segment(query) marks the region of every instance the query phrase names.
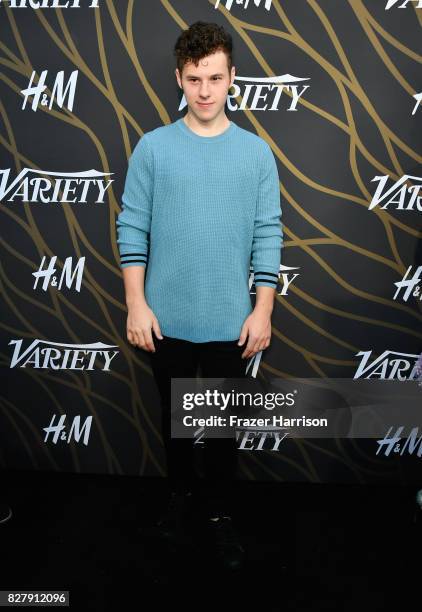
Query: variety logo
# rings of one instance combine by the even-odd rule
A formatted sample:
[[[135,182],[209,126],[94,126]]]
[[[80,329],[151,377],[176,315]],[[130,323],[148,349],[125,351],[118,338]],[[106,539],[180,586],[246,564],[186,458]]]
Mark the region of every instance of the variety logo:
[[[402,280],[394,283],[397,289],[393,297],[395,301],[402,290],[404,291],[402,298],[406,303],[411,295],[417,299],[422,300],[422,296],[420,284],[422,280],[421,276],[422,272],[422,266],[418,266],[415,271],[412,277],[408,277],[412,269],[412,266],[409,266]]]
[[[236,5],[243,5],[244,9],[248,8],[249,2],[249,0],[236,0]],[[230,11],[232,7],[233,3],[234,0],[226,0],[225,3],[225,8]],[[269,11],[271,7],[272,1],[273,0],[265,0],[264,4],[265,8]],[[262,1],[263,0],[253,0],[255,6],[259,7]],[[220,0],[216,0],[215,9],[217,9],[220,4]]]
[[[422,178],[417,176],[405,175],[395,182],[393,186],[383,192],[389,176],[375,176],[371,182],[378,181],[378,186],[369,206],[369,210],[371,210],[380,204],[385,201],[384,205],[379,208],[386,209],[391,203],[398,210],[413,210],[415,206],[418,211],[422,211],[422,203],[419,194],[421,184],[414,185],[408,187],[405,183],[408,179],[421,183]]]
[[[385,10],[388,10],[395,6],[397,7],[395,8],[406,8],[409,4],[411,2],[417,3],[414,5],[409,5],[411,6],[415,6],[415,8],[422,8],[422,0],[388,0],[386,5]],[[399,1],[400,2],[402,3],[398,5]]]
[[[294,273],[290,275],[289,272],[293,270],[299,270],[299,267],[292,267],[281,265],[280,266],[282,286],[280,291],[276,291],[278,295],[288,296],[288,289],[290,285],[300,274],[298,273]],[[251,289],[254,284],[254,276],[253,267],[250,266],[249,286],[250,294],[252,295],[256,294],[256,291],[251,291]],[[278,280],[278,284],[280,284],[280,274],[279,272]]]
[[[306,78],[295,77],[289,74],[271,77],[246,77],[236,76],[235,81],[233,85],[234,93],[227,96],[227,106],[230,111],[240,111],[245,110],[247,105],[249,110],[260,111],[277,111],[279,103],[283,90],[289,90],[292,95],[291,103],[287,111],[297,111],[297,104],[300,98],[311,85],[305,85],[299,88],[298,83],[310,79]],[[184,93],[179,106],[179,111],[186,107],[187,103]],[[242,100],[240,105],[231,102],[242,93]],[[242,83],[242,87],[235,82],[237,81]]]
[[[385,436],[382,440],[377,440],[378,448],[376,454],[378,455],[383,448],[384,452],[384,456],[389,456],[391,452],[402,455],[406,450],[412,455],[416,450],[416,455],[421,458],[422,454],[422,435],[417,439],[419,428],[415,426],[410,432],[404,443],[400,443],[402,439],[400,435],[404,429],[404,426],[400,426],[396,430],[394,434],[390,434],[393,428],[391,426],[390,428]]]
[[[413,379],[416,371],[419,355],[402,353],[391,351],[385,351],[376,359],[369,363],[369,361],[372,351],[361,351],[355,356],[362,356],[361,362],[353,378],[364,378],[395,379],[404,380]]]
[[[74,417],[68,434],[65,426],[66,414],[60,416],[57,424],[54,424],[57,415],[54,414],[48,427],[42,429],[46,432],[44,442],[47,442],[51,433],[52,437],[52,442],[56,445],[59,440],[69,443],[73,440],[79,442],[83,434],[83,443],[86,447],[88,444],[92,421],[92,416],[87,417],[81,428],[81,418],[79,415]]]
[[[81,285],[85,261],[85,257],[80,258],[72,270],[73,257],[66,257],[59,279],[56,275],[55,263],[57,259],[57,256],[53,256],[50,260],[48,268],[44,269],[44,264],[46,260],[46,256],[44,256],[42,260],[38,271],[31,274],[35,277],[33,289],[36,289],[40,278],[43,278],[43,282],[41,288],[46,292],[49,286],[57,287],[60,291],[64,282],[67,289],[71,289],[76,275],[75,290],[80,292]]]
[[[258,371],[260,362],[262,357],[263,351],[260,351],[254,355],[247,360],[247,366],[245,372],[247,374],[249,373],[250,376],[256,378],[257,376]]]
[[[60,0],[0,0],[0,4],[7,4],[12,8],[31,8],[35,9],[52,8],[80,8],[80,0],[66,0],[68,1]],[[89,8],[99,8],[99,0],[89,0]],[[84,4],[86,4],[86,0],[84,0]]]
[[[412,114],[413,116],[416,112],[417,108],[421,105],[422,99],[422,93],[418,93],[413,95],[416,101],[416,104],[412,112]]]
[[[21,91],[24,97],[22,109],[26,109],[26,105],[29,96],[33,96],[31,108],[35,112],[39,105],[46,106],[51,109],[54,102],[57,101],[57,105],[62,109],[65,102],[65,96],[68,95],[67,107],[69,111],[73,111],[73,106],[78,75],[78,69],[72,72],[65,87],[64,82],[64,71],[58,72],[53,85],[51,98],[48,100],[48,95],[43,93],[47,87],[45,83],[48,70],[43,70],[37,84],[33,84],[37,72],[33,71],[30,79],[29,86]]]
[[[237,447],[240,450],[265,450],[278,451],[280,443],[288,436],[288,431],[264,430],[257,429],[247,431],[236,428],[236,433],[235,431]],[[204,445],[204,427],[200,427],[194,434],[194,445]]]
[[[114,173],[99,172],[93,169],[85,171],[68,173],[38,170],[24,167],[16,178],[8,184],[11,168],[8,169],[0,169],[1,180],[0,185],[0,201],[7,201],[12,202],[16,196],[23,202],[56,203],[87,203],[87,197],[96,203],[104,203],[104,196],[114,179],[100,179]],[[54,177],[54,183],[50,177]]]
[[[102,371],[109,371],[112,359],[117,355],[119,351],[111,351],[118,345],[108,345],[101,342],[86,344],[78,344],[60,343],[35,339],[31,343],[24,351],[22,347],[23,340],[11,340],[8,345],[15,345],[10,368],[19,367],[32,367],[36,369],[71,370],[94,370],[94,365],[96,360],[104,360]]]
[[[236,439],[238,443],[237,449],[242,450],[265,450],[278,451],[280,443],[289,435],[287,431],[280,433],[276,431],[262,431],[258,430],[252,431],[242,431],[236,430]]]

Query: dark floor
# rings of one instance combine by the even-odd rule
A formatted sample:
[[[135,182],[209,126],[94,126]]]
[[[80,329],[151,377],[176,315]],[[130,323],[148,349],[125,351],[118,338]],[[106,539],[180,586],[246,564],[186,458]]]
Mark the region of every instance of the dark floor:
[[[194,527],[181,550],[172,553],[161,546],[147,530],[165,501],[165,480],[132,477],[10,472],[2,473],[1,501],[7,501],[13,510],[13,518],[0,526],[1,564],[0,589],[70,590],[71,609],[84,611],[111,610],[160,610],[164,608],[202,609],[271,610],[373,611],[404,608],[420,585],[422,526],[413,523],[415,488],[236,482],[233,491],[236,524],[247,550],[246,567],[240,574],[227,574],[216,566],[200,527]]]

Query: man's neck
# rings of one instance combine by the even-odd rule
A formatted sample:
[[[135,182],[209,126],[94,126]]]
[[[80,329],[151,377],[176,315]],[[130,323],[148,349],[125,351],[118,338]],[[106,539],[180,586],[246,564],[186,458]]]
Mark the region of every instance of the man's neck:
[[[227,130],[230,125],[230,121],[224,113],[223,113],[222,117],[216,117],[215,121],[211,124],[208,122],[201,122],[197,120],[195,116],[188,112],[182,119],[189,128],[198,135],[208,137],[217,136]]]

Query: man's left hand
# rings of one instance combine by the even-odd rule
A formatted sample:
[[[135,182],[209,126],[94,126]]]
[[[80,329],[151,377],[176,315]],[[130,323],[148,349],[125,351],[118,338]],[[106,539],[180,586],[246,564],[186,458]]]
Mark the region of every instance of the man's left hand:
[[[271,332],[271,316],[267,312],[254,310],[247,318],[243,324],[238,344],[239,346],[243,344],[248,336],[248,341],[244,351],[241,356],[243,358],[248,358],[267,348],[270,344]]]

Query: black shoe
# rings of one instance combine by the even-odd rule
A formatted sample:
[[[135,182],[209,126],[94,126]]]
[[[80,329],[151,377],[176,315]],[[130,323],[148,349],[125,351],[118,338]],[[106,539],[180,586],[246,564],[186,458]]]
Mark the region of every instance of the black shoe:
[[[208,526],[214,542],[217,557],[226,569],[237,570],[243,566],[244,561],[245,551],[239,540],[238,536],[233,526],[231,516],[218,516],[213,518],[208,518]]]
[[[7,505],[2,503],[0,503],[0,524],[3,523],[7,522],[11,517],[12,516],[12,512],[11,508]]]
[[[180,493],[173,491],[170,495],[169,503],[166,509],[155,524],[161,537],[167,539],[174,539],[181,535],[184,523],[184,519],[191,507],[192,497],[192,492]]]

